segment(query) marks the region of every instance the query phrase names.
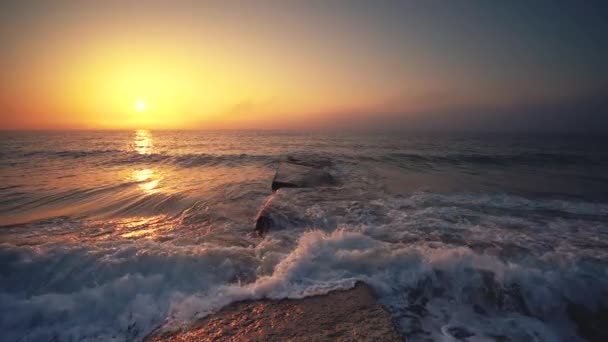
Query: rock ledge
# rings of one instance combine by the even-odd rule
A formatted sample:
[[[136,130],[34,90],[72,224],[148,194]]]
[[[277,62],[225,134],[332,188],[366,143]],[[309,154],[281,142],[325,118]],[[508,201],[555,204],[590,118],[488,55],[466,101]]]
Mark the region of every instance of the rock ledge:
[[[325,340],[348,341],[402,341],[403,339],[396,330],[388,314],[376,300],[372,288],[360,282],[350,290],[331,292],[325,295],[296,299],[270,300],[266,299],[233,303],[218,312],[200,320],[183,330],[151,334],[145,341],[285,341],[314,341]]]

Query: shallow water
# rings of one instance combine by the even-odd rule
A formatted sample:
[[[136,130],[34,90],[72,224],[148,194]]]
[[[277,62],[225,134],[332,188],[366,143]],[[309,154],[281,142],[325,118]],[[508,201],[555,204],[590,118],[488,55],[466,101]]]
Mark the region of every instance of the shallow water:
[[[158,326],[175,327],[206,315],[235,300],[254,298],[297,298],[352,286],[359,279],[372,285],[409,341],[468,339],[472,340],[575,341],[584,339],[573,306],[593,313],[608,306],[608,153],[604,139],[596,137],[441,134],[382,134],[262,132],[134,131],[30,132],[1,132],[0,139],[0,330],[6,340],[139,340]],[[262,238],[253,233],[253,217],[270,193],[270,184],[278,161],[292,154],[332,160],[330,171],[340,181],[337,188],[281,189],[275,196],[285,220]]]

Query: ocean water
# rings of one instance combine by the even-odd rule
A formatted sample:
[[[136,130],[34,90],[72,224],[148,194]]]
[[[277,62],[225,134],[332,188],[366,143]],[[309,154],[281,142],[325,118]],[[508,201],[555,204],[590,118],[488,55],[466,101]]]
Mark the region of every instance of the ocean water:
[[[261,298],[298,298],[350,287],[360,280],[370,283],[408,341],[583,341],[602,337],[608,305],[608,148],[603,137],[447,134],[384,134],[342,133],[145,131],[0,132],[0,329],[2,341],[77,341],[140,340],[159,326],[174,328],[191,322],[237,300]],[[280,189],[273,198],[282,214],[280,226],[261,237],[253,232],[254,216],[271,193],[270,184],[278,163],[289,155],[332,161],[328,169],[339,182],[336,188]]]

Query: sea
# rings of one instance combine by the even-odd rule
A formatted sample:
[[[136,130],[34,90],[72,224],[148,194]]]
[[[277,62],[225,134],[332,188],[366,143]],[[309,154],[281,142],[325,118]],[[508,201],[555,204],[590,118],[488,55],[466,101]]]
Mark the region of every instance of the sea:
[[[608,137],[538,134],[420,132],[262,131],[4,131],[0,132],[0,341],[139,341],[159,327],[178,329],[237,300],[300,298],[353,287],[360,280],[370,285],[407,341],[584,341],[605,338],[608,313]],[[323,166],[338,182],[332,187],[270,190],[278,163],[292,157],[329,161]],[[254,231],[255,216],[270,196],[277,196],[284,213],[279,225],[260,235]]]

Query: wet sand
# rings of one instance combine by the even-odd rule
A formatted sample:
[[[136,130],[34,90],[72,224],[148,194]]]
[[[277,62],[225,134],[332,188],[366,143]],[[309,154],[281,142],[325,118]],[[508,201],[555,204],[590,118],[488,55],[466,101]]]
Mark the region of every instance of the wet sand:
[[[376,300],[371,287],[359,282],[353,289],[342,291],[333,291],[326,295],[296,299],[247,301],[234,303],[211,315],[204,318],[181,330],[155,333],[147,337],[145,341],[300,341],[402,341],[403,339],[396,330],[388,314]]]

